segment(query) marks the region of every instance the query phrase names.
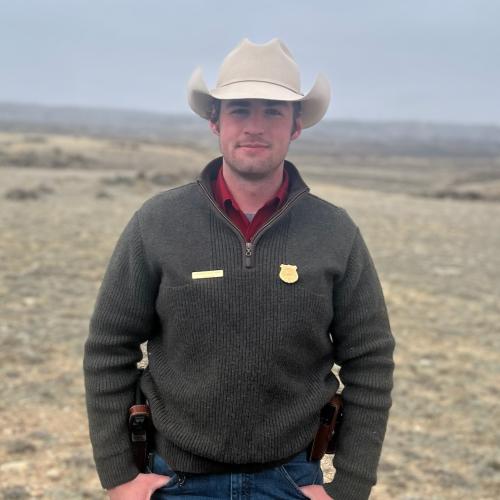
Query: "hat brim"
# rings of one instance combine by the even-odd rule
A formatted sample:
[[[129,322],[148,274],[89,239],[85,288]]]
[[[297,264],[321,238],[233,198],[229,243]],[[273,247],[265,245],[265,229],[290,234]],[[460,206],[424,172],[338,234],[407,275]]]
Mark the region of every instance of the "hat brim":
[[[201,68],[197,68],[193,73],[188,83],[188,101],[192,110],[204,119],[210,119],[212,103],[214,99],[224,100],[231,99],[260,99],[301,102],[301,118],[303,128],[311,127],[320,121],[327,111],[330,100],[330,87],[326,78],[320,74],[309,92],[305,95],[299,94],[283,86],[269,82],[257,81],[244,81],[232,83],[209,91],[203,79]]]

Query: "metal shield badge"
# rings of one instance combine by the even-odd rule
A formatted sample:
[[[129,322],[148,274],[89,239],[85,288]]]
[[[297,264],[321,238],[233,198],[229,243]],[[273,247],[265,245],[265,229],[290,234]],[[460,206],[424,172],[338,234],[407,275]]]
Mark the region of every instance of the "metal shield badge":
[[[280,268],[279,278],[284,282],[290,284],[294,283],[298,281],[299,277],[297,270],[297,266],[293,265],[281,264]]]

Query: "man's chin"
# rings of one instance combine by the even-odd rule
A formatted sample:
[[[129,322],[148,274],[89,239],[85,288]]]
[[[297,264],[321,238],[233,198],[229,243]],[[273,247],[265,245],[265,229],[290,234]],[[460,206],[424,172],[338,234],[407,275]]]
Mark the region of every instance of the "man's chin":
[[[268,177],[272,172],[268,170],[264,171],[257,169],[250,169],[235,169],[236,173],[243,179],[255,181],[264,179]]]
[[[268,161],[253,159],[229,158],[225,157],[224,160],[228,168],[243,179],[255,181],[268,178],[274,174],[280,168],[280,164],[275,165]]]

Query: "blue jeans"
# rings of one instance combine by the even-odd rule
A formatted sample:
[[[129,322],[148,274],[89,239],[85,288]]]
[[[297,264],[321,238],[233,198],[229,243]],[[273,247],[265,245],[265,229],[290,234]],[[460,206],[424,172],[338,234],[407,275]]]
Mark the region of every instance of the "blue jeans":
[[[313,484],[323,484],[323,476],[319,461],[307,461],[307,453],[303,451],[283,465],[253,473],[184,474],[173,471],[162,457],[155,453],[152,462],[151,471],[158,474],[167,475],[171,477],[170,481],[163,487],[155,491],[151,500],[162,500],[180,497],[187,500],[222,499],[237,500],[269,500],[308,499],[298,487]]]

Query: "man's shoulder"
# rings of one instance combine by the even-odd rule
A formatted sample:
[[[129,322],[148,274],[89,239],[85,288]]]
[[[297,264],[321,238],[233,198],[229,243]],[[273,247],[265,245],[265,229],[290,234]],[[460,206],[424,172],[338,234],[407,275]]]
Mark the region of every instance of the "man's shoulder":
[[[347,210],[310,192],[309,192],[305,198],[305,212],[311,217],[317,220],[329,221],[339,223],[356,229],[356,225],[355,223],[347,211]]]
[[[201,190],[196,181],[195,181],[160,192],[147,199],[136,212],[143,234],[150,231],[162,231],[166,230],[171,231],[185,227],[186,221],[192,220],[196,215],[206,210],[207,208],[204,198],[201,194]]]
[[[186,184],[168,189],[160,192],[147,199],[138,210],[142,215],[153,214],[157,212],[163,213],[165,209],[177,209],[181,210],[194,204],[199,197],[199,188],[196,181],[193,181]]]
[[[346,215],[347,213],[345,209],[337,205],[330,201],[326,200],[311,192],[308,192],[307,198],[309,202],[319,209],[324,210],[335,213],[341,215]]]

